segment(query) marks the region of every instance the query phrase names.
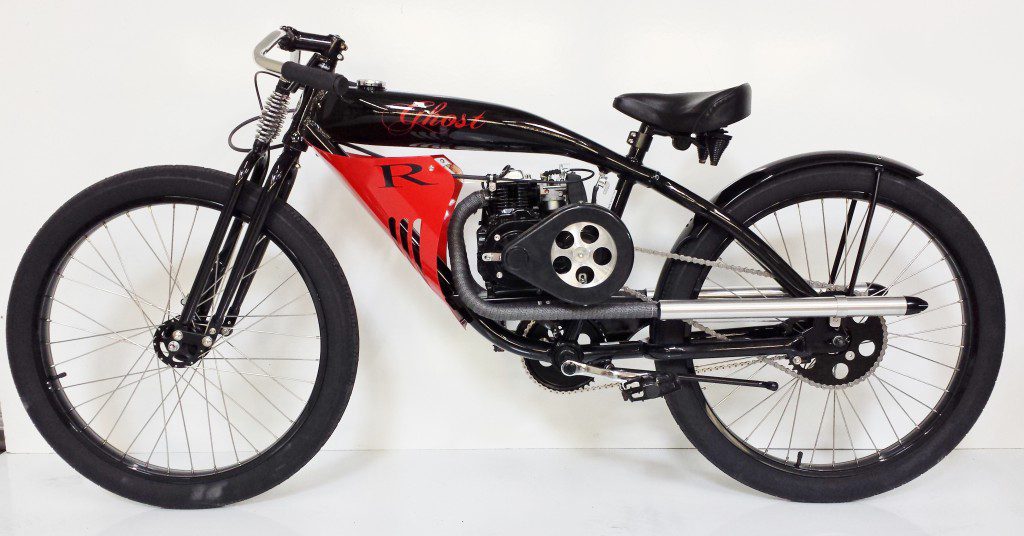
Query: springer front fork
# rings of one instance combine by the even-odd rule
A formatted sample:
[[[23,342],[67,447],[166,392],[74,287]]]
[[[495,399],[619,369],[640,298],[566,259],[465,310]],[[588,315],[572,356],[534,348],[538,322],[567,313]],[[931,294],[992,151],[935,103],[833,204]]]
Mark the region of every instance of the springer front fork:
[[[211,347],[218,336],[228,335],[236,323],[251,283],[269,245],[269,239],[264,231],[269,213],[276,201],[287,199],[295,180],[301,148],[286,146],[271,168],[269,164],[270,150],[258,142],[242,163],[236,175],[232,191],[219,216],[196,277],[185,301],[180,316],[175,319],[173,334],[180,331],[182,344],[198,342],[199,350]],[[240,216],[238,208],[247,182],[260,188],[255,208],[247,222]]]
[[[220,214],[191,289],[183,304],[181,315],[172,320],[162,332],[178,344],[171,345],[185,351],[202,353],[212,346],[218,337],[228,335],[238,320],[241,308],[256,272],[262,262],[270,240],[265,233],[267,219],[275,202],[287,200],[294,184],[299,158],[306,147],[294,124],[285,135],[282,152],[271,167],[270,162],[273,137],[257,139],[236,173],[232,191]],[[259,194],[255,207],[247,221],[240,215],[239,204],[248,182],[259,188]],[[286,85],[278,87],[278,92],[288,91]]]

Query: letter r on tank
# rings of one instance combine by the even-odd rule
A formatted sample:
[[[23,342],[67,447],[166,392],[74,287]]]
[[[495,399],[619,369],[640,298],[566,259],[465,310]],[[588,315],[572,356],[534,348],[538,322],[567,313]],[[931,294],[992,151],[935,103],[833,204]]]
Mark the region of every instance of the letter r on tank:
[[[396,187],[394,181],[396,178],[405,180],[414,184],[422,186],[434,184],[413,177],[423,169],[420,165],[413,163],[399,163],[397,164],[381,165],[384,181],[384,188],[392,188]],[[403,173],[396,173],[394,169],[397,166],[403,166],[409,168]]]

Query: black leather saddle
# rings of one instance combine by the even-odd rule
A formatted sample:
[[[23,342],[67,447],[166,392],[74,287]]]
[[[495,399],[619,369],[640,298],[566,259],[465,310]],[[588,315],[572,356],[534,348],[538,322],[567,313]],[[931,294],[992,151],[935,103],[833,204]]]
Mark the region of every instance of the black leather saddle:
[[[618,96],[613,103],[614,108],[631,117],[649,125],[658,131],[674,136],[696,134],[717,130],[750,116],[751,106],[751,88],[749,84],[743,84],[735,87],[719,91],[666,94],[648,93],[631,93]]]

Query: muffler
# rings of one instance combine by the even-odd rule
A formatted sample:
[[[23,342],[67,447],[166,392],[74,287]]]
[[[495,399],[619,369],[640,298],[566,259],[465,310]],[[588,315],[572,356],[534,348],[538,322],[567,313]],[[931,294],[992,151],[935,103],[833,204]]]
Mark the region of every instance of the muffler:
[[[473,278],[470,269],[464,235],[465,226],[470,216],[482,208],[486,201],[485,192],[479,191],[468,196],[454,208],[448,230],[448,243],[453,287],[466,307],[479,316],[498,321],[529,320],[641,319],[675,320],[834,317],[903,315],[919,313],[927,308],[927,302],[915,297],[867,296],[822,296],[803,298],[700,299],[692,300],[631,301],[599,304],[587,306],[558,303],[492,303],[481,296],[484,291]]]
[[[683,319],[737,319],[872,316],[908,315],[924,311],[928,302],[915,297],[857,296],[821,296],[819,297],[795,298],[704,299],[696,300],[660,300],[659,318],[664,320]]]

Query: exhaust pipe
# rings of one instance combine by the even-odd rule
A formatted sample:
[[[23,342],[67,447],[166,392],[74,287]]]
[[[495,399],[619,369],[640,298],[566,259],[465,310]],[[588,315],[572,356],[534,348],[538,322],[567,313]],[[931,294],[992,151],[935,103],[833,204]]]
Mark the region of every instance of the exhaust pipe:
[[[643,319],[677,320],[682,319],[740,319],[763,318],[877,316],[915,314],[927,309],[927,302],[915,297],[863,296],[824,296],[804,298],[756,298],[737,300],[727,299],[675,300],[621,302],[584,306],[563,304],[517,303],[493,303],[481,297],[483,290],[473,278],[469,266],[464,234],[465,225],[469,217],[484,206],[486,200],[484,191],[477,191],[459,202],[453,211],[448,230],[448,243],[453,286],[462,302],[477,315],[497,321],[530,320]]]
[[[839,296],[822,296],[802,298],[757,298],[737,300],[722,299],[694,300],[662,300],[658,318],[664,320],[687,319],[747,319],[762,318],[882,316],[915,314],[927,309],[927,302],[919,298],[913,297]]]
[[[727,287],[703,289],[699,292],[699,299],[740,298],[782,298],[789,297],[789,294],[784,291],[779,287],[745,287],[738,286],[734,287]],[[855,286],[855,294],[859,295],[880,296],[886,290],[884,286],[873,283],[867,284],[863,283]],[[645,290],[649,297],[653,297],[650,292]]]

